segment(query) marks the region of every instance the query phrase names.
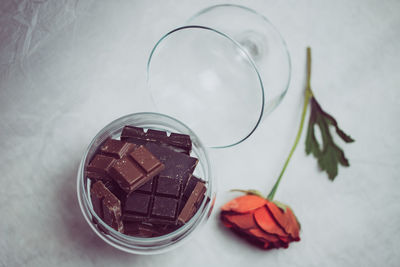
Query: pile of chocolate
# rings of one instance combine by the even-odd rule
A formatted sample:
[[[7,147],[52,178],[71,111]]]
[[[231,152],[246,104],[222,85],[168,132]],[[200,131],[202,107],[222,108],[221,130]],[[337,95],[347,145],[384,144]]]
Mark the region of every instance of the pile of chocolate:
[[[177,229],[190,220],[197,211],[203,200],[206,190],[206,183],[193,175],[198,159],[190,156],[192,143],[188,135],[172,133],[168,136],[166,132],[129,126],[125,126],[121,134],[120,140],[108,138],[100,147],[85,169],[86,178],[91,179],[91,188],[90,192],[93,209],[104,222],[119,232],[132,236],[143,237],[152,237],[167,234]]]

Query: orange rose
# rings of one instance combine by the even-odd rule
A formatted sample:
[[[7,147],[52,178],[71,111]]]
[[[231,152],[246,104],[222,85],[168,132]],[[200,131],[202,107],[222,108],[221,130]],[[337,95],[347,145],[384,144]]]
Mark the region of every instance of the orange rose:
[[[224,225],[253,243],[265,249],[278,248],[282,247],[287,248],[290,242],[300,240],[299,233],[300,225],[290,207],[277,202],[268,200],[256,195],[246,195],[234,199],[224,205],[221,209],[221,218]]]

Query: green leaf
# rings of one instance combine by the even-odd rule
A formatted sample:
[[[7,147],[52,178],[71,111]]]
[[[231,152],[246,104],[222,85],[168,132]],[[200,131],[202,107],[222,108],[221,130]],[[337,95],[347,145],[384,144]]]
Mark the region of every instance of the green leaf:
[[[311,114],[310,117],[306,139],[306,151],[307,155],[311,153],[316,157],[318,158],[320,155],[321,154],[320,147],[315,136],[315,134],[314,125],[316,121],[315,114]]]
[[[346,167],[350,165],[348,160],[345,156],[344,152],[334,141],[330,130],[330,126],[334,126],[335,129],[338,136],[347,143],[354,142],[354,139],[352,138],[339,128],[337,121],[329,114],[322,110],[322,109],[316,100],[314,96],[310,99],[311,105],[311,111],[308,128],[306,139],[306,153],[309,154],[311,153],[318,159],[318,163],[321,170],[327,172],[329,179],[334,180],[338,173],[338,165],[346,166]],[[315,135],[315,127],[319,127],[322,138],[322,144],[319,143]]]

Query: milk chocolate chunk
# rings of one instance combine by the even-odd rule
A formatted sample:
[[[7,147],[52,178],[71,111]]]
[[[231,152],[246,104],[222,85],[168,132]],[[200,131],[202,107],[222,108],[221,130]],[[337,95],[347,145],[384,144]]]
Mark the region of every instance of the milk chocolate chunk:
[[[100,148],[99,153],[105,156],[112,157],[116,159],[119,159],[131,151],[135,149],[136,146],[134,144],[117,140],[112,139],[108,138]]]
[[[123,232],[123,225],[121,219],[121,204],[118,198],[108,190],[105,186],[102,181],[96,181],[92,186],[90,192],[91,192],[91,196],[93,208],[97,215],[107,224],[119,232]]]
[[[198,182],[203,182],[202,180],[193,175],[191,175],[182,193],[182,198],[179,209],[179,212],[181,212],[184,206],[188,200],[196,186]]]
[[[199,181],[192,192],[183,208],[178,217],[178,221],[183,224],[189,221],[197,211],[201,204],[203,200],[206,191],[206,187],[204,183],[204,182]]]
[[[155,176],[159,174],[164,168],[164,164],[163,164],[150,152],[143,146],[139,146],[134,150],[120,159],[116,160],[110,168],[109,173],[110,175],[126,193],[130,193],[143,185]]]
[[[89,164],[86,169],[86,175],[90,178],[96,180],[100,180],[107,181],[111,179],[109,173],[110,167],[114,164],[115,160],[121,158],[128,153],[134,150],[137,146],[131,143],[125,142],[119,140],[107,139],[100,148],[98,152],[94,157]]]
[[[97,154],[92,160],[86,169],[87,176],[93,179],[98,180],[105,180],[103,181],[110,180],[110,178],[108,172],[115,160],[114,158],[109,157]]]
[[[172,133],[168,136],[166,132],[157,130],[149,129],[145,132],[143,128],[136,127],[132,126],[125,126],[122,132],[121,136],[121,140],[126,141],[132,142],[136,144],[140,144],[153,143],[160,144],[168,147],[178,152],[181,152],[189,155],[192,148],[192,143],[189,135],[174,133]]]

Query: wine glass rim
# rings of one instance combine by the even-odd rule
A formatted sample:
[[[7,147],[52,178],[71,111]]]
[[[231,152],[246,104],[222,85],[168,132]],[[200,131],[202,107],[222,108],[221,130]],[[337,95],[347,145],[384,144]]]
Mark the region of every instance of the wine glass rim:
[[[267,17],[253,9],[246,6],[241,5],[237,4],[217,4],[202,9],[186,20],[186,24],[190,24],[192,20],[212,10],[217,8],[230,7],[241,9],[249,12],[259,17],[274,30],[277,34],[287,57],[288,69],[288,77],[283,91],[279,97],[279,104],[285,96],[290,86],[292,67],[292,65],[289,50],[286,42],[279,30],[277,28]],[[266,115],[273,111],[277,105],[269,110],[265,110]]]
[[[161,37],[156,43],[152,49],[148,58],[146,72],[147,70],[147,85],[149,88],[150,76],[150,69],[152,60],[155,52],[161,43],[167,38],[176,32],[193,29],[204,30],[213,32],[221,36],[234,44],[237,49],[242,53],[251,66],[255,72],[257,76],[260,85],[261,95],[261,108],[256,123],[246,136],[242,137],[237,141],[230,144],[224,145],[210,146],[210,148],[218,149],[223,148],[227,148],[232,147],[241,143],[250,137],[258,127],[262,120],[264,114],[265,106],[265,92],[261,76],[257,67],[254,61],[247,51],[238,42],[228,35],[222,32],[207,26],[197,25],[185,25],[173,29],[168,32]],[[150,92],[150,96],[155,106],[157,106],[153,96]]]

